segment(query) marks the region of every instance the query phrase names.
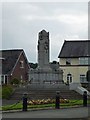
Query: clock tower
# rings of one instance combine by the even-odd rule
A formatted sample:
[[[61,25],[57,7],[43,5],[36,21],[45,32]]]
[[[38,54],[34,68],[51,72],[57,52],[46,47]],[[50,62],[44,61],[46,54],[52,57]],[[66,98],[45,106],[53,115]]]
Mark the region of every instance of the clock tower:
[[[45,30],[41,30],[43,31],[39,32],[38,39],[38,48],[37,46],[38,50],[38,67],[41,68],[49,68],[49,32],[46,32]]]

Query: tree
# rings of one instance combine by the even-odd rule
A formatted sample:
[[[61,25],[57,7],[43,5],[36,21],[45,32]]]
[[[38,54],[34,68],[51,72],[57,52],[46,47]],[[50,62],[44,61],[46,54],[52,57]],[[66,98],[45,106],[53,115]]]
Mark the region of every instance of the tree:
[[[11,80],[11,84],[15,85],[13,84],[17,85],[20,84],[20,81],[16,78],[15,78]]]
[[[57,61],[53,61],[53,62],[50,63],[52,64],[57,64]]]
[[[37,63],[30,63],[30,68],[36,69],[38,65]]]

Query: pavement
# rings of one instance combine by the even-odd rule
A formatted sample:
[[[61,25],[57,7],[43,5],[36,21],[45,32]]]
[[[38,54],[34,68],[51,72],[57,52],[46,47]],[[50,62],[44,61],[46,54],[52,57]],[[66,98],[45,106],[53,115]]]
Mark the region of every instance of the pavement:
[[[89,118],[90,117],[89,114],[89,109],[90,107],[78,107],[74,108],[68,108],[54,109],[55,108],[51,109],[42,109],[44,110],[40,109],[42,110],[38,109],[40,110],[35,110],[21,111],[8,112],[0,113],[1,115],[2,113],[2,118],[5,118],[3,119],[8,118]]]
[[[65,118],[63,119],[72,118],[70,119],[75,118],[80,118],[80,120],[84,119],[87,120],[84,118],[88,118],[88,120],[90,119],[89,117],[90,113],[89,114],[90,110],[90,106],[88,107],[78,106],[76,107],[67,108],[63,108],[57,109],[51,108],[47,109],[49,108],[39,109],[27,109],[29,110],[25,112],[21,110],[15,110],[3,111],[3,114],[0,110],[0,118],[2,117],[3,119],[2,120],[6,119],[5,120],[12,118],[11,119],[15,118],[13,119],[17,119],[16,118],[18,119],[19,118],[23,119],[21,118],[25,119],[28,118],[26,119],[31,118]],[[3,101],[3,105],[12,104],[17,102],[18,101],[10,100],[12,101],[8,100],[3,100],[2,103]]]
[[[2,101],[2,105],[4,106],[5,105],[11,105],[16,103],[21,100],[8,100],[4,99],[2,100],[0,100],[1,101]]]

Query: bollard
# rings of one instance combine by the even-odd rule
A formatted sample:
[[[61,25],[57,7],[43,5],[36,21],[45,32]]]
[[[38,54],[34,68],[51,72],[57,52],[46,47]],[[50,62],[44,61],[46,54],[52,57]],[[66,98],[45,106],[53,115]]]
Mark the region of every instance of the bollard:
[[[56,99],[55,108],[58,109],[60,108],[60,92],[58,91],[56,91]]]
[[[83,96],[83,106],[86,107],[87,105],[87,91],[84,91]]]
[[[27,93],[24,93],[23,96],[23,111],[27,111]]]

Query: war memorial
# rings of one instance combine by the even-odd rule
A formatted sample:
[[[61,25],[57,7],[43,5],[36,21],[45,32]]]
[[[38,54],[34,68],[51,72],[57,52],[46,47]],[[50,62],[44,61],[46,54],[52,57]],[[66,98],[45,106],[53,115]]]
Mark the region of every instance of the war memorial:
[[[32,84],[36,83],[43,84],[52,84],[56,83],[58,85],[59,83],[59,85],[63,83],[63,72],[59,67],[51,68],[49,63],[50,63],[49,59],[50,55],[50,43],[49,36],[49,32],[44,31],[46,30],[41,30],[43,31],[39,32],[38,39],[38,43],[37,47],[38,53],[38,67],[35,69],[30,69],[29,78],[29,79],[31,83]]]

